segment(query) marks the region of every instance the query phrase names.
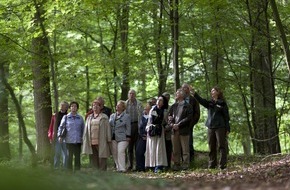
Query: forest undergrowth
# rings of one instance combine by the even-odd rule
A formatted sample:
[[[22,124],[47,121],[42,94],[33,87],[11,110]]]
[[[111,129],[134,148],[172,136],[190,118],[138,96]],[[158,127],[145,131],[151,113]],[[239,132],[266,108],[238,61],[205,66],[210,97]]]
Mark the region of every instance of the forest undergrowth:
[[[204,153],[197,156],[194,166],[194,169],[180,172],[165,173],[158,175],[168,180],[167,184],[164,187],[164,189],[172,189],[176,190],[187,189],[200,189],[211,190],[215,189],[230,190],[244,190],[242,189],[250,190],[290,190],[290,155],[281,155],[281,154],[265,156],[229,156],[228,168],[224,170],[214,169],[206,169],[207,162]],[[152,173],[144,173],[143,176],[138,176],[144,178],[158,178]],[[199,167],[204,168],[204,169],[197,168]]]
[[[32,168],[28,166],[23,166],[16,162],[6,163],[0,163],[0,190],[28,189],[57,190],[78,190],[93,189],[102,190],[123,189],[129,190],[133,189],[144,190],[158,189],[175,190],[215,190],[219,189],[224,190],[279,190],[290,190],[290,154],[281,154],[265,156],[236,156],[230,155],[227,169],[223,170],[215,169],[207,170],[207,153],[196,153],[196,156],[191,169],[184,171],[168,171],[156,174],[152,172],[136,172],[118,173],[114,171],[111,161],[107,172],[97,171],[85,165],[81,171],[76,172],[60,171],[56,171],[47,166],[40,166],[36,168]]]

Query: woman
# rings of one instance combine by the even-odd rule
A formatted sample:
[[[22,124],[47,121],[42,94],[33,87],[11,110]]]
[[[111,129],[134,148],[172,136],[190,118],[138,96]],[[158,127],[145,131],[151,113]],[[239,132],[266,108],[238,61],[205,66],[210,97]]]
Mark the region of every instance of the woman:
[[[148,122],[146,127],[147,135],[146,149],[145,156],[145,167],[153,169],[155,173],[162,171],[164,167],[168,165],[167,160],[166,150],[165,143],[165,133],[163,125],[164,123],[164,109],[168,107],[168,103],[167,99],[163,96],[159,96],[158,98],[155,106],[153,106],[149,113],[149,117]],[[157,132],[156,130],[154,135],[151,130],[155,127],[157,127]]]
[[[93,114],[92,112],[87,118],[84,131],[83,140],[84,141],[83,146],[82,153],[92,155],[91,158],[92,166],[95,168],[105,171],[107,170],[107,159],[110,155],[111,132],[111,128],[109,122],[108,116],[106,114],[102,113],[101,107],[101,103],[98,101],[94,101],[92,105]]]
[[[61,166],[61,156],[62,158],[62,168],[65,169],[66,169],[67,163],[67,151],[66,144],[63,142],[59,142],[57,136],[58,128],[62,119],[67,113],[69,106],[69,105],[66,101],[62,101],[60,104],[60,109],[57,113],[52,115],[51,120],[51,121],[48,132],[48,137],[50,141],[51,144],[54,144],[54,169],[59,169]]]
[[[126,150],[128,146],[130,140],[131,134],[131,122],[130,115],[125,112],[126,108],[126,102],[122,100],[121,100],[117,102],[116,109],[116,113],[115,113],[110,116],[109,122],[111,126],[112,130],[112,152],[113,156],[116,166],[117,171],[122,172],[126,172],[126,165],[125,161],[126,159]]]
[[[201,105],[208,109],[208,117],[206,123],[207,128],[208,126],[208,134],[209,156],[209,163],[208,168],[212,169],[217,167],[217,148],[220,153],[219,168],[224,170],[227,166],[227,152],[226,137],[230,132],[229,117],[229,113],[227,104],[224,98],[223,93],[220,88],[214,86],[211,90],[211,99],[207,100],[200,97],[197,93],[192,90],[191,91],[194,96]]]
[[[146,145],[147,135],[146,128],[148,121],[149,113],[151,109],[151,106],[148,102],[144,109],[143,113],[141,117],[140,122],[138,125],[138,132],[139,136],[137,141],[136,150],[136,171],[140,172],[145,171],[145,157]]]
[[[82,116],[77,113],[79,106],[78,102],[74,101],[70,103],[70,110],[72,111],[62,118],[58,131],[58,138],[60,142],[65,141],[68,152],[67,168],[70,170],[73,170],[73,157],[74,159],[74,170],[80,170],[81,166],[81,158],[80,160],[81,149],[82,139],[84,127],[84,121]],[[62,132],[65,127],[66,129],[66,136],[64,137],[61,136]]]

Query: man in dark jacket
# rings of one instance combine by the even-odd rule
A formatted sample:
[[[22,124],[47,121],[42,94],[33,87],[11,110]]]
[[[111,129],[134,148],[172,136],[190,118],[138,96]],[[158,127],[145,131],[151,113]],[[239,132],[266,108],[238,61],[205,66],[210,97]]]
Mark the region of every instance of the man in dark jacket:
[[[173,132],[172,136],[173,154],[173,160],[174,164],[172,167],[173,170],[185,170],[189,168],[190,157],[189,154],[189,148],[188,144],[189,140],[190,127],[192,116],[192,106],[184,100],[185,96],[185,92],[181,89],[178,89],[175,96],[176,101],[171,107],[169,111],[168,118],[169,125],[172,127]],[[181,154],[182,155],[182,159],[183,161],[181,165]]]

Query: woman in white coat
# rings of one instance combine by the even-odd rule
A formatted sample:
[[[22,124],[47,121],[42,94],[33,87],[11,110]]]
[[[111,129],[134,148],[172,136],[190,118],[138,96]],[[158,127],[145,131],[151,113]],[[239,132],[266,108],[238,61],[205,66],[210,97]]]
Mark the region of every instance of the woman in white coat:
[[[153,106],[149,113],[148,123],[146,127],[147,135],[146,149],[145,156],[145,167],[151,169],[156,173],[163,170],[165,166],[167,166],[168,165],[166,153],[165,142],[164,118],[165,112],[164,114],[165,108],[166,110],[168,106],[168,102],[167,99],[163,96],[159,96],[157,100],[157,102],[155,106]],[[155,126],[158,130],[152,131]]]

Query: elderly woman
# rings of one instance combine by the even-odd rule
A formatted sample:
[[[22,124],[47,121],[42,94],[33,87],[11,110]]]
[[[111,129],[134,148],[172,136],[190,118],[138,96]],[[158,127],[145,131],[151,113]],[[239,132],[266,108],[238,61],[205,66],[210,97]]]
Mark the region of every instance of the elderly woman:
[[[83,146],[82,153],[92,155],[91,158],[92,163],[93,167],[102,170],[107,170],[107,159],[110,155],[111,132],[111,128],[109,122],[108,116],[104,113],[102,113],[101,108],[101,102],[97,101],[94,101],[92,105],[94,105],[92,107],[93,113],[92,113],[87,117],[83,138]]]
[[[122,100],[121,100],[117,102],[116,109],[116,113],[113,113],[110,117],[109,122],[111,126],[112,130],[112,153],[116,166],[117,171],[122,172],[126,172],[126,150],[128,146],[130,140],[131,134],[131,122],[130,115],[125,112],[126,108],[126,102]]]
[[[74,159],[74,170],[80,170],[81,166],[81,161],[80,157],[81,151],[81,146],[83,141],[82,136],[83,136],[84,124],[85,126],[84,121],[82,116],[78,114],[79,105],[78,102],[74,101],[70,103],[70,110],[72,111],[62,118],[60,125],[58,129],[58,138],[61,143],[64,139],[64,141],[68,150],[68,154],[67,167],[69,170],[73,170],[73,157]],[[65,128],[67,132],[65,136],[62,136],[62,132]]]

